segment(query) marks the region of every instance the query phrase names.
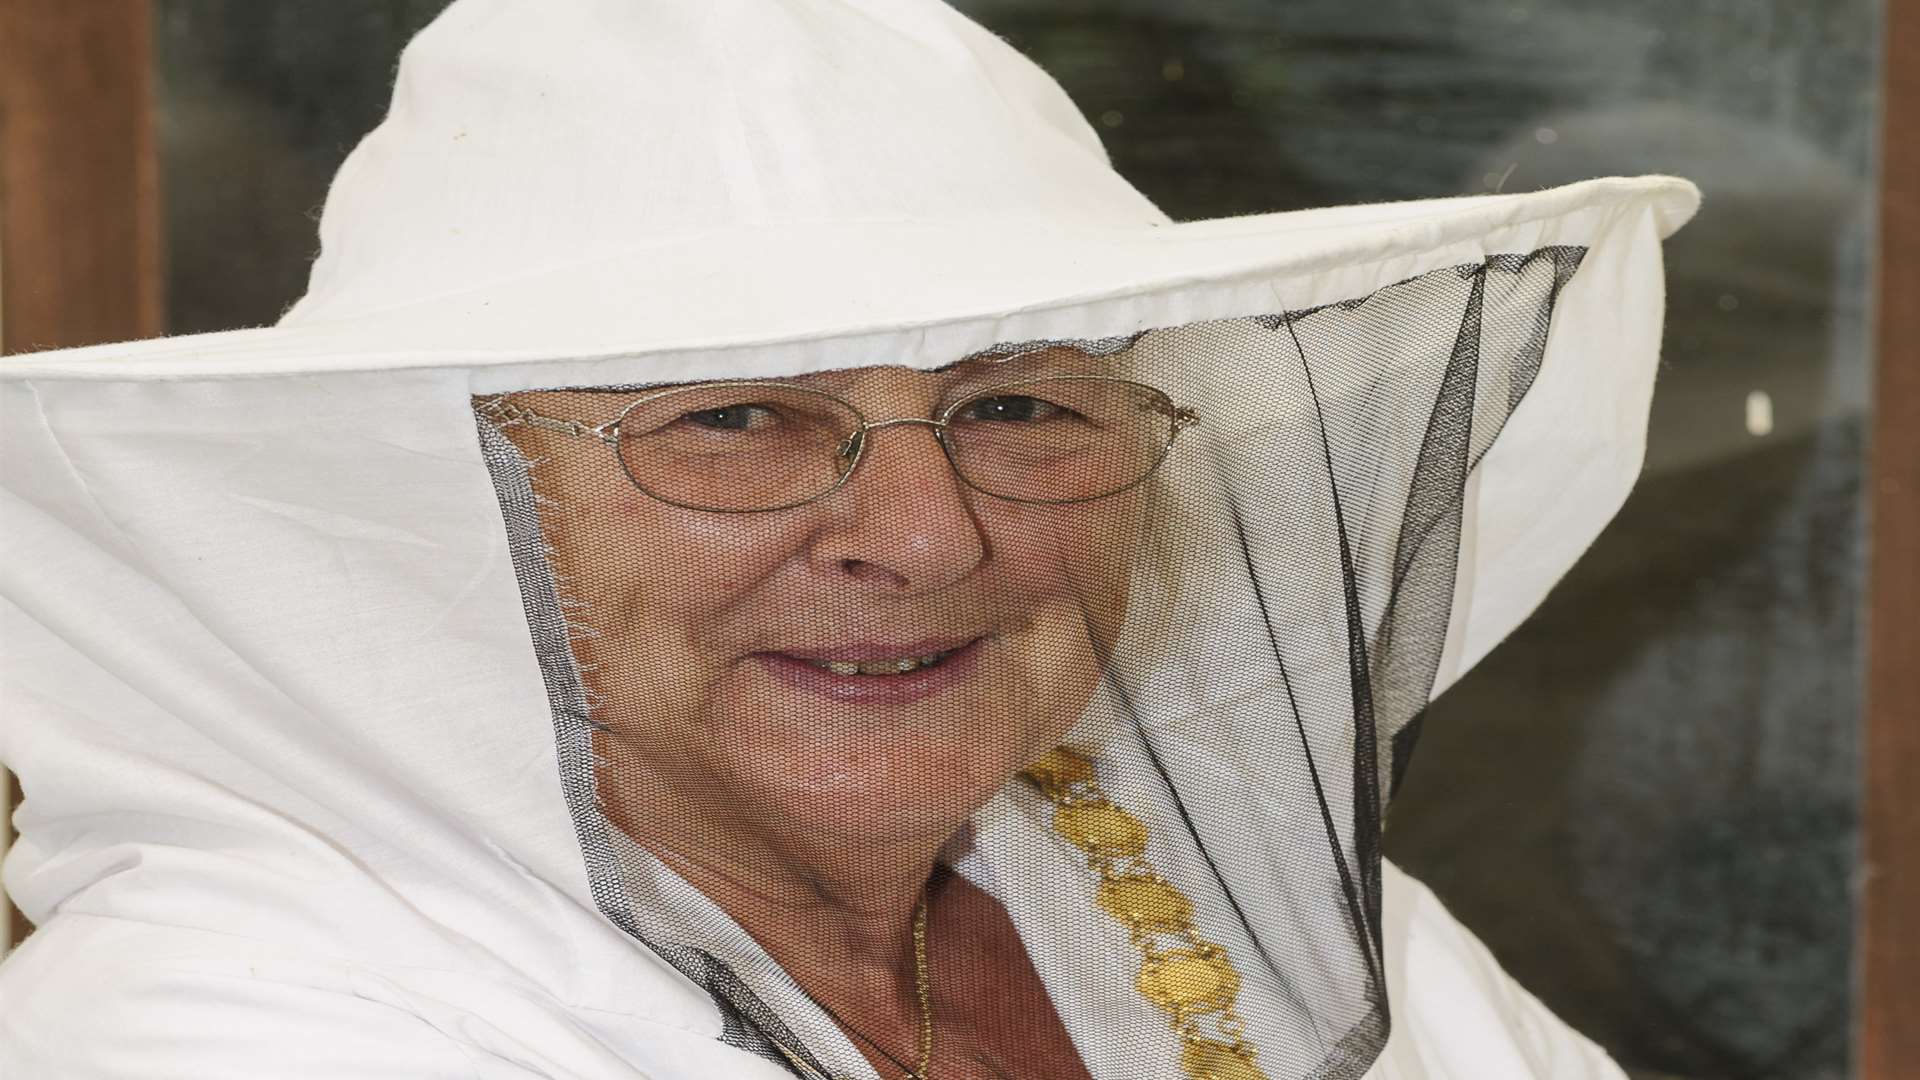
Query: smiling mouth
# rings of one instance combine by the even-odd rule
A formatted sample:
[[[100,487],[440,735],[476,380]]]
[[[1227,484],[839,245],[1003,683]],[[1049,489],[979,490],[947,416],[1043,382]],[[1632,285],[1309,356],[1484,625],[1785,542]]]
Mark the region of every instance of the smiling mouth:
[[[897,675],[936,666],[964,646],[959,646],[952,649],[922,655],[861,661],[819,660],[800,658],[810,666],[838,675],[881,676]]]
[[[840,703],[882,706],[907,705],[934,697],[970,681],[979,671],[982,652],[992,635],[965,640],[952,636],[894,643],[875,642],[754,654],[768,673],[787,685]]]
[[[838,676],[876,677],[897,676],[939,667],[951,658],[984,641],[986,634],[966,639],[953,634],[894,643],[868,642],[829,646],[770,650],[762,655]]]

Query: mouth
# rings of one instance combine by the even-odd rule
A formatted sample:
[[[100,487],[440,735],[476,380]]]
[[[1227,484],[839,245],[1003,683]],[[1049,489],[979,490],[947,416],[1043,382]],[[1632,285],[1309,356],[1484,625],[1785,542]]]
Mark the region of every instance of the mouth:
[[[900,643],[865,642],[831,647],[770,650],[767,654],[803,662],[837,674],[877,676],[907,673],[920,668],[934,666],[981,638],[931,637]]]
[[[817,693],[837,701],[882,704],[908,703],[930,697],[964,679],[973,669],[987,637],[967,639],[940,639],[898,644],[866,644],[827,649],[801,649],[753,654],[772,674],[792,686]]]
[[[924,668],[934,667],[958,651],[958,647],[922,655],[915,655],[856,661],[806,659],[795,657],[812,666],[842,676],[889,676],[903,674]]]

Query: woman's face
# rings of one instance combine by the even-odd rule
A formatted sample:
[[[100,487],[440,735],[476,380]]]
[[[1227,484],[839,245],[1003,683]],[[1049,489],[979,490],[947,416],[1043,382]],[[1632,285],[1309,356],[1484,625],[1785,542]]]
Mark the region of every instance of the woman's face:
[[[770,512],[722,513],[677,508],[636,490],[604,444],[518,425],[506,429],[530,459],[560,588],[578,628],[573,644],[602,726],[602,798],[621,825],[638,836],[667,815],[807,846],[854,838],[877,843],[955,829],[1020,767],[1057,744],[1091,699],[1103,655],[1118,633],[1145,502],[1143,487],[1090,502],[1060,505],[1017,504],[975,492],[957,478],[928,426],[903,423],[874,431],[854,472],[838,490],[809,504]],[[868,418],[927,417],[980,387],[1046,373],[1112,373],[1111,363],[1059,348],[1000,363],[962,364],[937,373],[888,366],[820,373],[786,381],[837,393]],[[514,402],[546,415],[598,423],[611,418],[638,393],[541,392],[515,395]],[[884,664],[942,653],[945,658],[902,674],[845,674],[846,663]]]

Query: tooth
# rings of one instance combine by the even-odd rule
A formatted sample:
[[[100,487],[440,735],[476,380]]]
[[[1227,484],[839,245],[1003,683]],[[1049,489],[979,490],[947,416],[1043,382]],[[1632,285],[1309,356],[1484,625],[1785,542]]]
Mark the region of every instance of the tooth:
[[[905,657],[896,659],[858,662],[808,660],[812,665],[839,675],[887,675],[905,673],[938,663],[950,654],[950,650],[914,657]]]

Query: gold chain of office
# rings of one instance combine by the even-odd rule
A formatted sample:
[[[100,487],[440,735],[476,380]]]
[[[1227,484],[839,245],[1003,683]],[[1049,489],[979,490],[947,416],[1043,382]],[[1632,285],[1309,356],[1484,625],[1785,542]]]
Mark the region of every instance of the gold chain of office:
[[[1139,993],[1165,1014],[1181,1041],[1180,1066],[1190,1080],[1270,1080],[1256,1063],[1256,1054],[1235,1007],[1241,981],[1225,948],[1201,936],[1193,922],[1194,904],[1181,890],[1154,870],[1144,857],[1148,833],[1144,822],[1112,802],[1099,785],[1092,758],[1061,746],[1020,772],[1054,805],[1054,829],[1086,854],[1089,867],[1098,875],[1097,906],[1127,927],[1133,943],[1143,954],[1135,985]],[[932,1021],[925,955],[925,904],[915,911],[916,978],[922,1012],[919,1067],[909,1078],[928,1077],[932,1045]],[[808,1076],[820,1075],[788,1047],[775,1043],[786,1057]]]
[[[1139,993],[1166,1015],[1182,1043],[1180,1066],[1190,1080],[1269,1080],[1256,1064],[1256,1051],[1246,1036],[1245,1022],[1234,1009],[1241,981],[1225,948],[1201,936],[1193,923],[1194,902],[1146,862],[1147,827],[1138,818],[1113,803],[1100,787],[1092,758],[1063,747],[1051,751],[1020,773],[1053,803],[1055,830],[1086,854],[1089,867],[1098,875],[1096,902],[1101,909],[1126,926],[1143,959],[1135,984]]]

